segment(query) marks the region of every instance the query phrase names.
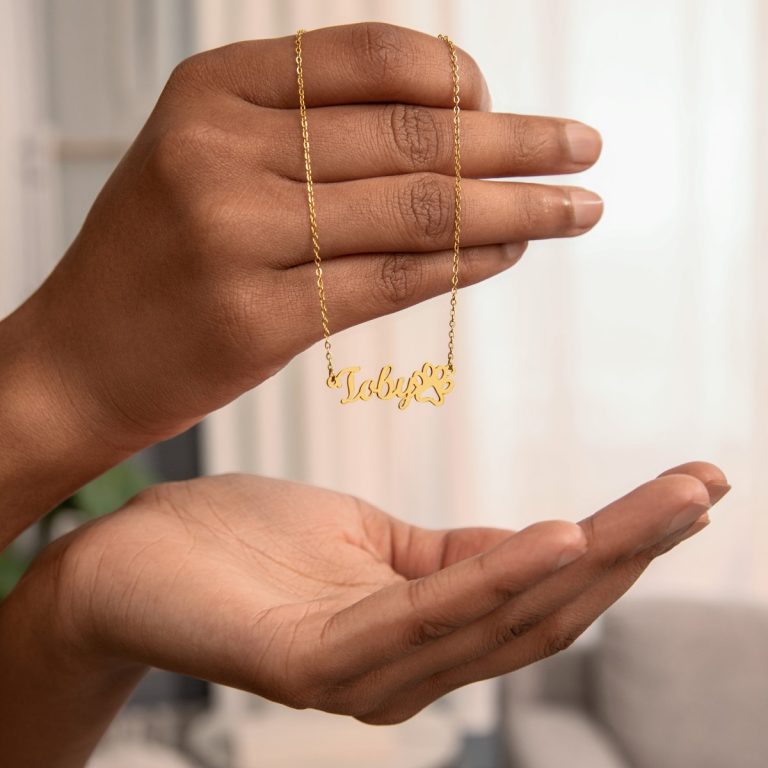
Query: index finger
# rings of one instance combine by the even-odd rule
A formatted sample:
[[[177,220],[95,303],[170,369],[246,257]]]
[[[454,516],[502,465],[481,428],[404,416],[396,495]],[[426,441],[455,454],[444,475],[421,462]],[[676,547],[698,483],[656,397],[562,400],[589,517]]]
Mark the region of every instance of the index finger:
[[[449,52],[445,42],[422,32],[380,22],[366,22],[309,31],[303,34],[302,55],[307,107],[356,103],[387,102],[409,103],[435,107],[452,107],[453,91]],[[245,100],[266,107],[295,109],[298,105],[295,35],[279,38],[240,42],[191,57],[181,68],[197,69],[219,87]],[[468,109],[490,109],[491,103],[487,84],[477,64],[467,53],[456,47],[459,71],[461,107]]]

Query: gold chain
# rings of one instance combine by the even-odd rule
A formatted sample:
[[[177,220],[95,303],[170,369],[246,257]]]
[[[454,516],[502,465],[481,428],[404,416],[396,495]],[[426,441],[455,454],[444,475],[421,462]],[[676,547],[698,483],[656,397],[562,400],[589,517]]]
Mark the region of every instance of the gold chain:
[[[461,219],[461,189],[460,120],[459,72],[456,50],[452,41],[446,35],[438,35],[439,39],[443,40],[449,48],[453,83],[453,123],[454,145],[454,171],[455,175],[454,198],[454,230],[449,327],[449,339],[447,365],[450,372],[454,373],[454,354],[455,324],[458,284],[460,249]]]
[[[452,77],[454,160],[454,229],[451,277],[448,354],[446,365],[436,365],[426,362],[407,379],[392,377],[392,365],[382,366],[377,378],[356,381],[356,375],[360,370],[359,366],[347,367],[338,372],[334,369],[330,338],[330,330],[320,250],[310,155],[309,137],[303,73],[302,38],[305,30],[298,29],[295,40],[296,66],[310,230],[320,308],[325,354],[328,370],[327,386],[334,389],[344,388],[345,392],[342,403],[370,400],[373,396],[385,400],[398,398],[401,411],[413,401],[442,405],[453,386],[457,295],[459,283],[461,221],[461,204],[460,107],[458,59],[454,43],[444,34],[437,37],[448,45]]]
[[[306,110],[303,73],[303,66],[301,42],[304,30],[300,29],[297,33],[295,46],[300,110],[307,192],[312,246],[316,271],[316,282],[319,296],[326,361],[328,365],[329,380],[336,381],[332,359],[329,325],[320,252],[310,155],[307,114]]]

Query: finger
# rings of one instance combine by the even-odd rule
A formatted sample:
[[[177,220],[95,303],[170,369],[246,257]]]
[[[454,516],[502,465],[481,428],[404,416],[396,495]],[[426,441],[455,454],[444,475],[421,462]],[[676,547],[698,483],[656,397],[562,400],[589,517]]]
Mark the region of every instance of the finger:
[[[665,476],[673,474],[687,474],[698,478],[707,487],[710,497],[710,503],[714,504],[724,497],[731,488],[725,475],[719,467],[707,462],[695,461],[676,466],[663,472],[660,476]]]
[[[705,509],[702,485],[705,480],[723,480],[722,473],[713,465],[697,462],[673,468],[660,476],[663,480],[652,481],[599,512],[585,528],[588,533],[589,547],[587,555],[549,581],[568,579],[574,589],[549,601],[532,600],[533,610],[526,612],[523,606],[504,606],[482,622],[495,626],[500,646],[484,656],[478,654],[473,661],[460,661],[453,666],[444,659],[441,667],[434,663],[430,668],[421,667],[421,654],[411,656],[398,664],[399,679],[418,679],[419,683],[397,687],[383,677],[395,678],[390,669],[378,674],[376,683],[385,701],[362,718],[367,722],[395,722],[409,717],[431,701],[460,686],[522,667],[568,646],[605,610],[637,580],[651,560],[702,530],[710,523],[706,511],[696,518],[698,508]],[[651,513],[658,509],[658,492],[677,509],[685,501],[686,513],[667,511],[668,528],[678,528],[677,532],[659,537],[652,534],[649,546],[640,545],[640,551],[629,541],[629,556],[619,548],[613,550],[601,547],[602,536],[598,532],[599,517],[607,515],[625,501],[642,494]],[[440,640],[431,646],[429,660],[433,663],[448,639],[455,641],[461,637],[458,632],[453,637]],[[471,637],[468,645],[482,647],[483,638]],[[477,632],[479,622],[463,630],[466,636]],[[686,475],[699,481],[692,483],[685,480]],[[387,681],[391,694],[386,692]]]
[[[411,526],[401,523],[403,530],[396,532],[392,539],[393,569],[407,579],[418,579],[466,559],[478,555],[499,545],[514,534],[513,530],[478,527],[447,530],[429,530]]]
[[[436,173],[416,173],[404,175],[318,185],[315,192],[322,259],[349,254],[389,252],[431,252],[452,247],[454,235],[454,178]],[[467,179],[462,184],[461,217],[461,244],[465,247],[580,235],[592,228],[602,216],[603,202],[594,192],[574,187]],[[295,231],[294,264],[308,261],[308,228]],[[306,208],[306,192],[304,186],[296,183],[295,202],[299,210]]]
[[[424,578],[398,583],[377,592],[329,618],[321,633],[325,666],[323,672],[329,680],[339,680],[364,673],[388,660],[401,657],[493,610],[517,594],[584,553],[585,539],[581,529],[572,523],[556,521],[536,524],[508,538],[492,550],[459,562]]]
[[[473,674],[489,677],[532,662],[531,654],[537,652],[547,655],[568,638],[558,634],[543,642],[539,633],[531,636],[544,643],[541,648],[528,638],[534,629],[581,595],[589,587],[609,575],[616,564],[632,559],[638,553],[667,539],[671,528],[678,532],[694,523],[708,507],[707,493],[703,485],[692,476],[679,475],[650,481],[581,522],[589,543],[587,554],[571,565],[511,599],[483,618],[433,642],[429,647],[376,670],[361,687],[375,688],[383,698],[404,701],[414,684],[424,680],[424,686],[465,685]]]
[[[629,559],[612,567],[605,577],[598,580],[577,597],[549,615],[518,640],[514,661],[508,649],[497,651],[495,660],[488,658],[458,667],[426,679],[408,689],[403,689],[360,719],[366,722],[381,724],[399,722],[410,717],[433,701],[455,689],[476,681],[515,670],[566,649],[598,618],[632,587],[653,560],[702,530],[709,524],[705,514],[703,520],[698,520],[663,546],[649,548]]]
[[[352,326],[408,307],[449,291],[451,286],[452,252],[443,251],[425,254],[411,254],[395,253],[348,256],[343,259],[333,259],[323,264],[325,291],[329,306],[330,329],[335,333]],[[461,248],[459,272],[459,286],[464,287],[500,273],[517,263],[527,247],[527,243]],[[314,264],[305,264],[282,273],[298,306],[307,307],[308,311],[296,316],[296,323],[302,323],[307,338],[319,338],[322,330],[317,317],[317,299]]]
[[[670,551],[679,544],[697,534],[709,525],[711,521],[709,514],[705,512],[693,523],[689,527],[661,542],[657,545],[636,556],[641,557],[645,554],[652,554],[655,558]]]
[[[470,527],[451,529],[428,529],[413,525],[387,514],[363,500],[357,500],[357,505],[368,539],[376,544],[376,556],[387,564],[396,573],[405,579],[418,579],[453,564],[484,552],[502,543],[515,534],[515,530],[486,527]]]
[[[454,166],[453,111],[399,103],[364,106],[341,106],[312,109],[308,116],[314,182],[333,182],[426,171],[452,175]],[[555,118],[472,111],[463,111],[461,119],[461,159],[463,176],[483,178],[571,173],[583,170],[593,164],[601,153],[600,133],[583,123]],[[266,160],[271,170],[288,178],[305,181],[300,120],[297,111],[278,111],[270,114],[277,148]],[[263,131],[263,115],[253,115],[254,129]]]
[[[302,43],[303,73],[307,106],[379,102],[402,102],[449,108],[453,103],[453,87],[449,53],[446,43],[433,36],[402,27],[376,22],[323,28],[304,33]],[[298,106],[295,35],[280,38],[236,43],[188,59],[176,75],[210,81],[217,88],[226,90],[252,103],[276,108],[294,108]],[[485,79],[475,61],[457,46],[461,105],[468,109],[490,108],[490,97]]]
[[[372,724],[393,724],[406,720],[434,701],[457,689],[473,682],[511,672],[566,649],[597,619],[630,588],[643,572],[649,563],[638,559],[616,567],[602,580],[583,595],[544,619],[516,643],[515,652],[500,649],[479,660],[441,672],[425,679],[410,687],[402,688],[370,711],[357,716],[361,721]]]

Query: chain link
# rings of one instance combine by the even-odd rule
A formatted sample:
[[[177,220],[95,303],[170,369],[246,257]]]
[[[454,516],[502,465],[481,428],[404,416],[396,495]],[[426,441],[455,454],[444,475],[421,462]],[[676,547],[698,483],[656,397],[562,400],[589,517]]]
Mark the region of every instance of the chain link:
[[[301,41],[305,30],[301,29],[297,31],[295,47],[300,112],[309,214],[312,247],[316,274],[316,281],[319,297],[325,353],[328,367],[329,381],[335,385],[336,379],[331,352],[330,331],[320,251],[310,154],[307,113],[306,109],[303,72],[302,48]]]
[[[330,330],[320,251],[314,190],[311,165],[307,115],[303,74],[302,39],[305,29],[298,29],[295,40],[296,66],[303,147],[312,249],[316,275],[316,282],[319,298],[325,353],[328,369],[328,383],[335,386],[336,380],[331,351]],[[454,373],[454,356],[457,295],[459,283],[461,221],[461,204],[460,107],[458,59],[454,43],[444,34],[437,37],[446,43],[449,49],[452,79],[454,158],[454,227],[449,326],[449,335],[447,367],[450,372]]]
[[[450,372],[454,373],[454,353],[457,297],[459,273],[461,222],[461,206],[462,198],[461,194],[460,117],[459,74],[457,54],[454,43],[445,35],[438,35],[439,39],[443,40],[449,48],[453,83],[453,123],[454,145],[454,171],[455,175],[454,196],[454,231],[449,324],[449,340],[447,362],[447,366]]]

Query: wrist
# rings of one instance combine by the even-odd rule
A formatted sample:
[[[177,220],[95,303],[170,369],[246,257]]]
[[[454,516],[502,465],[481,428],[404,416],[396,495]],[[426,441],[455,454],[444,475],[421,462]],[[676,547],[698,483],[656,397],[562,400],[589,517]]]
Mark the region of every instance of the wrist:
[[[103,625],[94,614],[92,597],[101,576],[98,569],[99,552],[89,551],[89,533],[94,521],[55,541],[43,550],[31,564],[21,580],[0,605],[0,644],[4,639],[3,630],[12,625],[15,634],[28,638],[34,646],[34,656],[64,674],[74,677],[104,675],[110,677],[124,675],[141,677],[147,666],[121,653],[105,634]]]
[[[30,300],[0,323],[0,549],[26,527],[91,479],[128,456],[132,452],[104,442],[96,425],[101,417],[99,408],[83,386],[78,386],[74,377],[65,378],[57,364],[50,332],[34,301]]]
[[[19,585],[0,606],[0,704],[0,739],[8,765],[23,765],[27,768],[66,768],[82,766],[114,716],[146,671],[145,666],[99,651],[90,642],[91,630],[82,624],[88,614],[79,606],[89,598],[86,592],[73,593],[65,574],[68,545],[62,540],[48,548],[33,564]],[[40,737],[40,723],[45,723],[45,738]]]

